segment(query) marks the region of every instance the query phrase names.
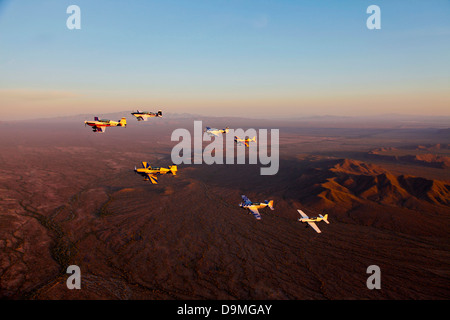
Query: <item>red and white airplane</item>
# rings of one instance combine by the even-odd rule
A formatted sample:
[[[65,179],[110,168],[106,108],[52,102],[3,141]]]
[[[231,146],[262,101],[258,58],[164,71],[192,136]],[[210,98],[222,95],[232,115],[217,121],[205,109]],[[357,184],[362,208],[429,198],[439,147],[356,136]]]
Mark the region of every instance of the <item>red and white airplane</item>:
[[[118,121],[114,121],[107,119],[100,119],[100,121],[98,117],[94,117],[94,121],[85,121],[85,126],[88,125],[92,127],[93,127],[93,132],[101,132],[101,133],[105,132],[107,126],[108,127],[113,127],[117,126],[126,127],[126,118],[120,118],[122,119]]]

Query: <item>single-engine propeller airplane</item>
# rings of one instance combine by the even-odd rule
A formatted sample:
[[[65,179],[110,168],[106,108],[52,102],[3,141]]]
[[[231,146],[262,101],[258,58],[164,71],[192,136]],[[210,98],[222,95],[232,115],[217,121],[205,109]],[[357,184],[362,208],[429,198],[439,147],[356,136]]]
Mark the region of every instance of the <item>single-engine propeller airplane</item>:
[[[328,218],[328,214],[325,214],[325,216],[323,216],[320,214],[319,213],[319,217],[313,217],[311,218],[306,215],[303,211],[299,210],[297,210],[301,216],[303,218],[300,218],[297,220],[303,223],[308,223],[308,225],[312,227],[317,233],[321,233],[321,231],[317,226],[315,222],[325,221],[328,225],[329,223]]]
[[[145,177],[144,181],[148,181],[150,180],[152,184],[157,184],[158,180],[157,175],[160,174],[164,175],[170,172],[174,175],[176,175],[177,171],[177,166],[175,165],[168,166],[168,168],[160,167],[152,167],[146,162],[142,162],[142,168],[134,168],[135,173],[139,174]]]
[[[256,142],[256,137],[251,138],[253,139],[248,138],[246,139],[242,139],[237,136],[235,136],[234,141],[238,144],[245,144],[246,147],[249,147],[249,142]]]
[[[138,121],[146,121],[149,119],[147,118],[156,117],[162,117],[162,112],[160,109],[159,111],[155,113],[153,112],[143,111],[137,110],[136,112],[132,112],[131,114],[136,117]]]
[[[219,129],[208,127],[206,127],[205,132],[212,136],[214,136],[218,137],[220,133],[221,134],[230,132],[229,131],[229,128],[227,127],[224,129]]]
[[[93,127],[93,132],[101,132],[101,133],[105,132],[107,126],[108,127],[116,127],[114,126],[126,127],[127,123],[126,122],[126,118],[120,118],[122,119],[118,121],[114,121],[107,119],[98,119],[100,118],[96,117],[95,116],[94,121],[85,121],[85,126],[88,125],[92,127]]]
[[[273,204],[273,200],[267,201],[269,200],[265,200],[265,201],[260,203],[256,202],[251,202],[246,195],[242,195],[243,202],[238,205],[242,208],[249,210],[249,214],[252,213],[257,220],[261,219],[258,209],[264,208],[268,206],[271,210],[274,210]]]

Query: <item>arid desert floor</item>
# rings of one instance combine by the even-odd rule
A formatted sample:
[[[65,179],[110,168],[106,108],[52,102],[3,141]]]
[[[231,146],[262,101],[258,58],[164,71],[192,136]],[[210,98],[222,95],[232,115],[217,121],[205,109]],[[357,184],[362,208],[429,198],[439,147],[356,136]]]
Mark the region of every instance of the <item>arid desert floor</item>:
[[[0,296],[7,299],[277,299],[288,300],[317,299],[450,299],[450,129],[372,123],[367,125],[316,122],[253,120],[222,118],[167,117],[139,123],[130,117],[127,128],[108,128],[104,134],[94,133],[78,119],[2,122],[0,128]],[[170,140],[175,128],[193,129],[193,120],[203,120],[203,126],[239,128],[279,128],[279,172],[275,175],[260,176],[260,164],[179,164],[177,175],[160,175],[158,185],[153,185],[132,171],[144,161],[154,166],[172,165],[171,150],[178,143]],[[253,201],[274,200],[275,210],[260,209],[262,219],[258,221],[239,206],[243,193]],[[318,223],[320,234],[298,222],[297,208],[312,216],[328,213],[330,224]],[[78,265],[81,271],[81,290],[69,290],[66,285],[68,265]],[[366,285],[369,265],[378,265],[381,271],[381,290],[369,290]]]

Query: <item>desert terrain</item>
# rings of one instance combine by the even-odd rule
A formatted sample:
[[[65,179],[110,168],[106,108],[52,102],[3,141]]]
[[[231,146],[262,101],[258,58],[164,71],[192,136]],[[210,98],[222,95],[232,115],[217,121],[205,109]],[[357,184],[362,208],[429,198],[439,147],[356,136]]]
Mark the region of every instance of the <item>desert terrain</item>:
[[[0,297],[6,299],[114,299],[153,300],[203,299],[274,300],[332,299],[450,299],[450,134],[444,122],[438,125],[381,121],[367,122],[329,119],[265,120],[188,116],[170,116],[138,123],[130,114],[122,113],[128,120],[127,128],[108,128],[104,134],[94,133],[82,121],[92,119],[92,115],[64,118],[0,122]],[[280,130],[280,161],[278,174],[271,176],[260,176],[260,165],[180,164],[178,174],[161,176],[158,185],[153,185],[134,173],[133,168],[145,160],[155,167],[171,165],[171,150],[177,143],[170,140],[174,129],[183,128],[193,131],[193,120],[203,120],[203,126],[239,128],[275,128]],[[274,200],[275,210],[262,209],[260,222],[238,206],[244,193],[253,201]],[[330,224],[318,223],[320,234],[298,222],[297,208],[312,216],[328,213]],[[69,290],[66,285],[68,265],[78,265],[81,270],[81,290]],[[369,265],[378,265],[381,271],[381,290],[369,290],[366,285]],[[123,115],[116,114],[109,117],[115,121]]]

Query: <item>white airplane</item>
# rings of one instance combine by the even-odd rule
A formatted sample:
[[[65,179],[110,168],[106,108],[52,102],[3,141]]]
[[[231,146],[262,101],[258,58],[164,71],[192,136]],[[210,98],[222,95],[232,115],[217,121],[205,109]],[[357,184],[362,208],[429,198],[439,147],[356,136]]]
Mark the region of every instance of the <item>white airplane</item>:
[[[142,111],[138,110],[135,112],[130,113],[136,117],[138,121],[146,121],[149,119],[147,118],[156,117],[162,117],[162,112],[160,109],[159,111],[155,113],[154,112]]]
[[[311,218],[306,215],[303,211],[299,210],[297,210],[302,217],[297,220],[303,223],[308,223],[308,225],[312,227],[317,233],[321,233],[320,229],[319,229],[315,223],[316,222],[325,221],[328,225],[329,223],[328,218],[328,214],[325,214],[325,216],[323,216],[320,214],[319,213],[319,217],[313,217]]]
[[[239,204],[240,207],[248,210],[254,215],[257,220],[261,219],[258,209],[264,208],[268,206],[271,210],[274,210],[273,205],[273,200],[268,201],[268,199],[261,203],[253,202],[252,202],[244,195],[242,195],[243,202]]]
[[[227,127],[224,129],[215,129],[217,128],[206,127],[205,132],[213,136],[219,137],[219,134],[227,133],[229,132],[229,128]]]
[[[122,127],[126,127],[127,123],[126,122],[126,118],[120,118],[122,119],[118,121],[114,121],[107,119],[100,119],[96,117],[95,116],[94,121],[85,121],[85,126],[88,125],[92,127],[93,128],[93,132],[97,132],[104,133],[106,129],[106,127],[114,127],[118,126]]]

